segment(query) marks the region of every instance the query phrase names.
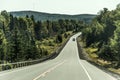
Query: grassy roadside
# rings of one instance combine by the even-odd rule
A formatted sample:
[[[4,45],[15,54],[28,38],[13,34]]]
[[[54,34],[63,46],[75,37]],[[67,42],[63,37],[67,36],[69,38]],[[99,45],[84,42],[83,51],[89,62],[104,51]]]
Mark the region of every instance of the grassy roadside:
[[[54,36],[46,39],[44,39],[39,43],[40,45],[40,47],[39,46],[38,44],[37,49],[38,48],[40,48],[47,50],[49,56],[51,54],[56,50],[67,41],[72,34],[73,34],[72,31],[68,31],[70,32],[66,32],[66,33],[68,36],[66,39],[63,33],[62,36],[62,42],[60,43],[56,43],[56,37],[57,35]]]
[[[55,39],[56,41],[56,36],[45,39],[42,40],[40,44],[38,40],[36,47],[42,49],[43,51],[47,51],[47,54],[42,57],[41,56],[41,60],[37,59],[40,60],[35,63],[34,61],[32,64],[32,61],[30,65],[36,64],[41,62],[46,61],[46,60],[55,58],[60,52],[61,50],[69,39],[73,34],[72,31],[68,31],[70,32],[66,32],[66,34],[69,34],[68,37],[64,37],[64,34],[62,34],[63,41],[60,43],[56,43]],[[19,63],[21,64],[17,64],[17,62],[15,65],[10,63],[8,63],[5,65],[0,65],[0,71],[12,69],[20,67],[29,66],[29,63],[28,65],[24,63],[22,65],[22,62]]]
[[[79,43],[83,50],[82,53],[85,57],[86,55],[85,60],[87,60],[98,66],[102,67],[107,70],[116,74],[119,74],[120,76],[120,68],[116,69],[113,67],[111,66],[113,65],[112,62],[104,60],[100,58],[99,57],[97,54],[97,50],[99,49],[90,47],[86,48],[84,43],[81,39],[80,36],[78,39]]]

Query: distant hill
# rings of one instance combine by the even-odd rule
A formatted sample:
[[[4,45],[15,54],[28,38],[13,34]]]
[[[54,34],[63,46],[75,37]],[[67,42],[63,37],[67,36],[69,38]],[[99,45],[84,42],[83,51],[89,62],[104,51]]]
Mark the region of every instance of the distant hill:
[[[50,20],[54,21],[60,19],[68,19],[79,20],[83,20],[87,22],[90,22],[92,18],[93,19],[96,15],[91,14],[87,14],[73,15],[59,14],[53,14],[40,12],[30,11],[16,11],[14,12],[9,12],[14,16],[21,17],[25,17],[27,14],[29,16],[34,15],[35,20],[42,20],[40,21]]]

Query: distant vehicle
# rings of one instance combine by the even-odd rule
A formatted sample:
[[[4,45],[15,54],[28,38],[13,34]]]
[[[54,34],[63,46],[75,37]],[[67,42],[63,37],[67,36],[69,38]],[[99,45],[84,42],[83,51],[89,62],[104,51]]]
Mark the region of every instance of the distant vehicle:
[[[73,41],[75,41],[75,38],[73,38]]]

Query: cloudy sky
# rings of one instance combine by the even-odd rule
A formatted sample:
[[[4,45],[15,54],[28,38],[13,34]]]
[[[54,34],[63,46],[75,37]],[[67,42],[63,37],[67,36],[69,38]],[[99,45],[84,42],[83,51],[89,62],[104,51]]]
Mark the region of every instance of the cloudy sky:
[[[11,11],[15,11],[28,10],[32,10],[42,12],[54,13],[67,14],[83,14],[87,13],[92,14],[97,14],[97,12],[98,12],[105,7],[109,9],[110,10],[115,9],[117,4],[119,4],[120,2],[120,0],[0,0],[0,11],[4,10]]]

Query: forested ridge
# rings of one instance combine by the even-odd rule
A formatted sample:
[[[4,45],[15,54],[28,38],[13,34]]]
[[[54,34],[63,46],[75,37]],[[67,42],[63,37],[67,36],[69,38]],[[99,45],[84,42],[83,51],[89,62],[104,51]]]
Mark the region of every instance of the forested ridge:
[[[82,14],[74,15],[60,14],[53,14],[41,12],[31,11],[15,11],[11,12],[8,12],[14,16],[19,17],[25,17],[26,15],[31,16],[32,14],[37,22],[37,20],[46,21],[46,20],[55,21],[61,19],[65,19],[63,20],[68,19],[71,20],[69,19],[76,20],[81,20],[87,22],[85,23],[91,22],[91,18],[92,19],[97,15],[93,14]]]
[[[85,43],[86,48],[90,48],[90,46],[93,50],[94,49],[92,54],[94,54],[94,53],[99,57],[96,57],[104,60],[109,61],[110,61],[113,67],[118,68],[120,67],[120,4],[118,4],[115,10],[110,11],[106,8],[105,8],[98,13],[100,14],[96,16],[93,20],[91,24],[87,26],[86,27],[82,32],[83,32],[82,39]]]
[[[0,63],[4,63],[7,62],[11,63],[16,62],[29,60],[33,60],[42,58],[44,56],[51,54],[52,50],[53,50],[72,34],[79,31],[84,27],[85,23],[82,21],[71,20],[65,19],[64,20],[60,19],[56,21],[48,21],[50,20],[42,21],[36,21],[33,15],[29,16],[29,15],[24,16],[26,17],[14,17],[14,16],[10,14],[5,11],[2,11],[0,14]]]

